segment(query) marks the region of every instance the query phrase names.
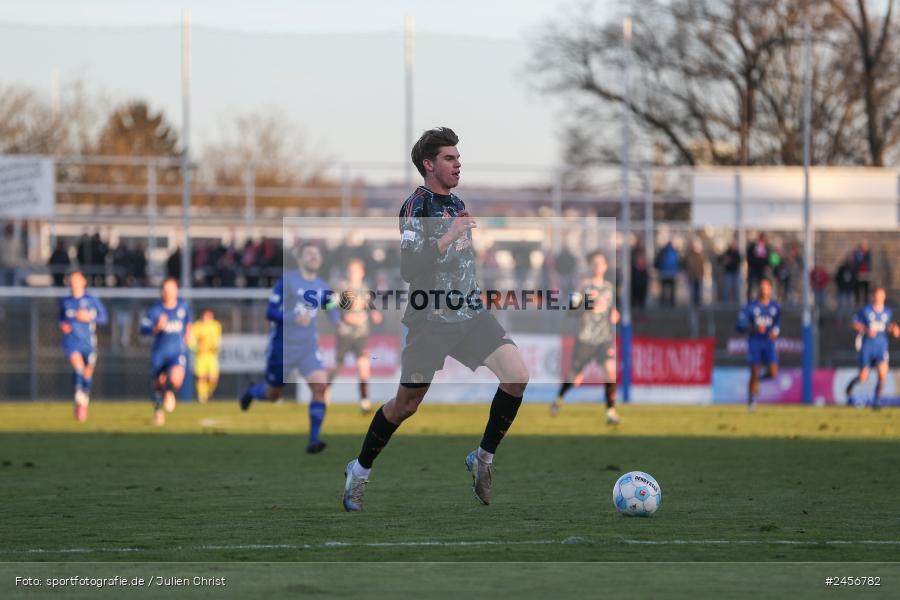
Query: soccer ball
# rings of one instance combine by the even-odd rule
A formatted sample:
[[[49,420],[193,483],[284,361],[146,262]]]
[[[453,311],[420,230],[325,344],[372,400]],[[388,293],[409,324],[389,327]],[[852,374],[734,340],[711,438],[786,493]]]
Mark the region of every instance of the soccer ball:
[[[657,481],[649,474],[639,471],[632,471],[621,476],[616,482],[613,489],[613,502],[619,512],[627,516],[648,517],[657,511],[662,501],[662,491]]]

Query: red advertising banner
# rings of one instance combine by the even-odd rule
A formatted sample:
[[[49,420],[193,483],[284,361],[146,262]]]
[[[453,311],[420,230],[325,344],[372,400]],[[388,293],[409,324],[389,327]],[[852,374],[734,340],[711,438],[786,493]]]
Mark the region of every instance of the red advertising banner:
[[[632,343],[632,385],[694,386],[711,384],[715,344],[715,338],[710,337],[690,339],[635,337]],[[596,384],[606,382],[606,377],[601,365],[592,362],[585,370],[584,384]],[[567,374],[571,365],[574,340],[571,336],[562,339],[562,372]],[[622,361],[617,360],[617,379],[621,379]],[[621,338],[617,338],[617,354],[621,357]]]
[[[714,360],[715,338],[679,339],[635,337],[632,344],[632,382],[637,385],[710,385],[712,378],[712,372]]]

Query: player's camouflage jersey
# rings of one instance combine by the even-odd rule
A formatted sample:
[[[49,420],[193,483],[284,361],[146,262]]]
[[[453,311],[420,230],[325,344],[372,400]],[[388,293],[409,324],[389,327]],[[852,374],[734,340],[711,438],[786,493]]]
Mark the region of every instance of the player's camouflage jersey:
[[[480,293],[476,280],[475,255],[470,231],[453,243],[443,254],[439,253],[437,245],[439,239],[449,230],[454,218],[465,209],[464,203],[452,193],[448,196],[436,194],[422,185],[404,202],[399,215],[399,224],[401,236],[401,275],[409,284],[410,299],[415,290],[424,290],[428,295],[428,307],[417,311],[410,302],[407,306],[403,321],[407,326],[423,320],[450,323],[468,321],[484,309],[477,305]],[[440,298],[439,309],[435,311],[432,290],[443,292],[444,296]],[[446,293],[455,293],[450,302],[453,307],[462,306],[454,311],[447,306]]]
[[[579,318],[577,339],[583,343],[597,345],[612,342],[614,331],[612,321],[612,312],[615,307],[615,296],[613,286],[605,281],[599,285],[588,282],[581,291],[582,299],[577,309]],[[590,297],[592,309],[584,309],[584,303]]]
[[[341,319],[337,325],[337,334],[342,337],[359,338],[368,336],[370,332],[370,328],[368,312],[368,307],[370,290],[364,283],[359,287],[354,288],[350,286],[349,282],[344,282],[339,289],[342,291],[348,291],[352,293],[354,298],[349,306],[341,305]],[[355,324],[348,322],[348,315],[354,315],[364,314],[366,319],[361,319],[361,323]]]

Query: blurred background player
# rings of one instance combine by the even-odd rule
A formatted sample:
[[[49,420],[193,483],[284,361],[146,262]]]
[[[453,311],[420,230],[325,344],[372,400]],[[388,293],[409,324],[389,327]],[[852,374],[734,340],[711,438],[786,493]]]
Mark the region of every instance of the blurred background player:
[[[176,279],[168,278],[163,283],[161,289],[161,299],[148,310],[141,322],[140,331],[142,335],[154,335],[154,340],[151,352],[151,376],[153,380],[153,388],[154,424],[160,426],[165,424],[165,412],[173,412],[176,402],[176,392],[180,390],[184,382],[190,333],[191,313],[187,303],[178,298],[178,285]]]
[[[86,293],[87,279],[81,271],[72,271],[68,277],[70,294],[60,300],[60,309],[59,326],[63,336],[63,350],[73,370],[74,390],[74,414],[76,419],[82,422],[87,419],[92,380],[97,358],[96,325],[105,325],[108,321],[107,312],[103,304],[98,298]]]
[[[365,276],[364,262],[358,258],[354,258],[347,264],[347,278],[338,288],[342,290],[340,306],[341,311],[336,330],[336,352],[334,368],[329,372],[327,381],[329,388],[343,365],[347,353],[354,356],[359,379],[360,409],[363,414],[368,414],[371,410],[371,403],[368,397],[368,382],[370,375],[370,359],[367,346],[370,329],[370,320],[377,325],[382,321],[382,314],[376,310],[369,311],[370,291],[364,280]]]
[[[606,420],[610,424],[618,424],[621,420],[615,409],[616,383],[616,368],[615,327],[619,320],[619,314],[615,306],[615,291],[612,284],[605,279],[608,266],[605,256],[599,252],[593,252],[588,257],[592,275],[583,282],[581,291],[572,295],[571,309],[567,314],[579,316],[578,330],[572,356],[572,364],[566,381],[562,383],[556,398],[551,404],[550,411],[551,416],[556,416],[560,411],[566,392],[573,386],[580,386],[584,379],[584,370],[593,361],[605,371]]]
[[[772,297],[772,282],[764,277],[758,281],[759,290],[757,299],[746,304],[739,314],[737,325],[738,332],[748,333],[748,362],[750,366],[750,380],[748,386],[748,411],[755,411],[760,379],[760,367],[767,369],[762,375],[763,379],[775,377],[778,371],[778,359],[775,341],[780,333],[781,306]]]
[[[195,353],[194,369],[196,378],[197,395],[200,403],[205,403],[213,396],[219,380],[219,354],[222,332],[221,323],[215,319],[212,309],[204,309],[200,320],[192,324],[191,331],[191,348]]]
[[[877,379],[873,399],[873,409],[877,410],[884,381],[887,375],[889,366],[888,335],[900,338],[900,325],[893,321],[892,309],[886,306],[886,289],[882,286],[878,286],[874,290],[872,303],[860,309],[853,318],[853,327],[857,333],[858,360],[859,372],[850,382],[846,389],[847,404],[853,404],[852,393],[855,385],[867,381],[871,367],[876,367]]]
[[[311,243],[303,243],[297,251],[298,269],[284,274],[277,282],[268,303],[266,317],[273,323],[266,354],[267,358],[265,382],[252,384],[240,399],[241,409],[247,411],[254,400],[276,401],[280,398],[286,377],[295,368],[306,381],[312,393],[312,399],[309,405],[310,432],[306,452],[312,454],[318,453],[326,448],[326,443],[319,438],[326,411],[325,393],[327,385],[327,375],[319,348],[316,321],[320,308],[327,309],[332,323],[336,325],[340,318],[337,308],[329,307],[332,293],[328,285],[317,274],[322,265],[322,256],[319,247]],[[289,311],[285,322],[285,306]]]

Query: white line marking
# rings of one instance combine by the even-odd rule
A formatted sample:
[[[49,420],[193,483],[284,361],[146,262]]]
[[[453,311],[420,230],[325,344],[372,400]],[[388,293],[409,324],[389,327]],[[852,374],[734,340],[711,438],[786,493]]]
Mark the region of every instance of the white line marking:
[[[560,540],[521,540],[501,541],[497,540],[447,541],[431,540],[387,542],[352,542],[330,541],[314,544],[257,544],[205,545],[171,548],[170,550],[306,550],[344,548],[440,547],[481,546],[567,545],[609,545],[616,544],[639,545],[813,545],[879,545],[896,546],[900,545],[900,540],[828,540],[824,541],[784,540],[657,540],[615,539],[594,540],[578,537],[570,537]],[[43,548],[27,549],[0,549],[0,554],[80,554],[103,553],[136,553],[150,551],[146,548],[124,547],[98,547],[96,548],[74,548],[52,549]]]

